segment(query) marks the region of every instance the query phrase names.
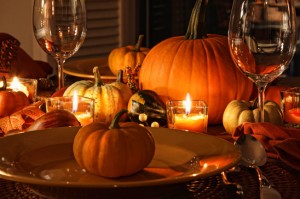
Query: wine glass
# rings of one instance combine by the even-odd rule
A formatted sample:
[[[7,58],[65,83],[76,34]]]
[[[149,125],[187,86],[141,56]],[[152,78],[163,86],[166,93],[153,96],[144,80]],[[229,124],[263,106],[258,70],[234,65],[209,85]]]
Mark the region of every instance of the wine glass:
[[[231,55],[236,65],[249,79],[253,81],[258,89],[258,106],[260,113],[260,122],[264,122],[264,93],[267,85],[283,73],[287,68],[294,55],[296,47],[296,22],[295,9],[293,0],[234,0],[233,3],[230,18],[228,34],[228,38]]]
[[[64,86],[63,69],[63,63],[75,53],[76,53],[83,43],[86,36],[86,19],[85,0],[34,0],[33,17],[33,28],[35,37],[37,41],[44,51],[51,55],[57,61],[58,79],[58,89],[60,89]]]

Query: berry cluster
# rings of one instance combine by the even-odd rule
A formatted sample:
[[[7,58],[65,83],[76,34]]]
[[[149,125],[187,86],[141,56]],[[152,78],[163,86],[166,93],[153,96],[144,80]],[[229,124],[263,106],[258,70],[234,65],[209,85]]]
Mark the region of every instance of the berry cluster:
[[[136,66],[132,69],[130,66],[126,66],[124,67],[126,76],[127,76],[127,84],[131,90],[135,93],[137,90],[138,92],[138,80],[137,78],[140,67],[140,65],[137,65],[139,66]]]
[[[17,59],[17,54],[20,43],[17,40],[13,39],[9,39],[2,41],[0,44],[0,71],[5,72],[10,72],[10,68],[12,63]]]

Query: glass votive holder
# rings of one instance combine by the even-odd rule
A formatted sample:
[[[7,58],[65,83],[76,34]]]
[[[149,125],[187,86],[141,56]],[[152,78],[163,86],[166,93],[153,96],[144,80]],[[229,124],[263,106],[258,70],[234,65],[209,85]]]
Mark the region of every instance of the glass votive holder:
[[[10,89],[16,91],[22,91],[29,99],[31,103],[36,101],[37,93],[37,87],[38,81],[35,79],[24,78],[20,78],[14,77],[15,78],[10,78],[6,80],[7,84],[7,89]]]
[[[294,127],[299,128],[300,126],[300,87],[295,87],[280,92],[281,100],[281,107],[283,114],[284,121],[287,127]]]
[[[88,125],[94,121],[94,101],[93,99],[79,96],[64,96],[60,97],[54,97],[46,98],[45,100],[46,108],[46,112],[51,112],[49,111],[60,109],[67,110],[74,114],[75,116],[82,126]]]
[[[167,110],[168,129],[169,128],[170,128],[201,133],[205,133],[207,132],[208,120],[208,108],[207,104],[203,101],[199,100],[192,100],[190,104],[190,110],[187,110],[186,104],[185,101],[179,100],[171,100],[166,103]]]

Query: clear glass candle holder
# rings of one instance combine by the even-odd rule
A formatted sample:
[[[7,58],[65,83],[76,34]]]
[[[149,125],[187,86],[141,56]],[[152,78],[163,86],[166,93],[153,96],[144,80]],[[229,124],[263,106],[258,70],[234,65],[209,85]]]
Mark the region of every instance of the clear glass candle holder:
[[[46,112],[59,109],[67,110],[74,114],[81,125],[82,126],[88,125],[94,121],[94,101],[93,99],[79,96],[75,96],[78,98],[75,100],[74,96],[64,96],[62,97],[55,97],[47,98],[45,99],[46,107]]]
[[[37,93],[37,86],[38,82],[36,79],[24,78],[10,78],[6,80],[7,84],[7,89],[10,89],[16,91],[21,91],[27,96],[31,102],[35,102],[36,101]]]
[[[191,103],[190,111],[187,111],[186,104],[185,106],[185,101],[179,100],[171,100],[167,102],[167,113],[168,127],[170,128],[201,133],[205,133],[207,132],[208,120],[208,108],[207,104],[203,101],[199,100],[192,100]]]
[[[281,100],[281,107],[283,114],[284,121],[286,126],[300,128],[300,87],[295,87],[280,92]]]

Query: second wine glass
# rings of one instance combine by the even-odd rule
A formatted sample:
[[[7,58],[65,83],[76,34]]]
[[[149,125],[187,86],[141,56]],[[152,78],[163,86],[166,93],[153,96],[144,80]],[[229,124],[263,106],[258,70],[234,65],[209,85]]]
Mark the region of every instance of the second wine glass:
[[[258,89],[258,104],[260,112],[259,122],[264,122],[264,93],[267,85],[283,73],[287,68],[295,53],[296,41],[296,20],[294,4],[293,0],[234,0],[231,12],[228,35],[230,51],[233,59],[237,67],[250,79],[255,83]]]
[[[76,53],[83,43],[86,36],[86,15],[85,0],[34,0],[33,17],[33,28],[36,39],[42,49],[56,59],[58,66],[58,90],[64,86],[63,69],[63,63],[75,53]]]

